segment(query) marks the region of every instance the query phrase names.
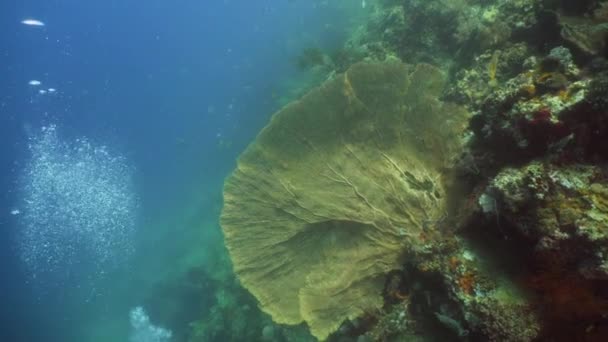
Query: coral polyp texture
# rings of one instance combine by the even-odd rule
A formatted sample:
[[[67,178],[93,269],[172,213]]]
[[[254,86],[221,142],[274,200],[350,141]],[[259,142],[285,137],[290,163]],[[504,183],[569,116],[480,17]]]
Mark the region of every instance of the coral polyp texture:
[[[262,310],[271,315],[275,322],[286,324],[306,323],[314,336],[322,340],[337,329],[344,320],[356,318],[367,311],[382,307],[385,273],[399,268],[406,254],[422,249],[422,236],[442,220],[448,207],[443,173],[460,152],[460,134],[467,114],[461,107],[441,102],[438,97],[444,86],[444,75],[438,68],[425,64],[410,66],[395,60],[374,63],[358,63],[279,111],[240,157],[236,168],[225,182],[221,223],[235,272],[243,285],[256,297]]]

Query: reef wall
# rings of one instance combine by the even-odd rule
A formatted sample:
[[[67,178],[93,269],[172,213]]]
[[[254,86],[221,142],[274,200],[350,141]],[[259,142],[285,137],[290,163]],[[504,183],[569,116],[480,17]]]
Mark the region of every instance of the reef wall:
[[[462,340],[467,341],[608,341],[608,163],[608,1],[461,0],[451,1],[382,0],[369,3],[370,19],[355,30],[346,44],[330,52],[308,50],[303,55],[326,68],[328,82],[282,110],[243,155],[235,172],[227,181],[222,226],[238,277],[277,323],[307,323],[316,337],[336,341]],[[410,72],[401,71],[370,73],[357,80],[357,69],[400,62],[425,68],[426,72],[413,80]],[[411,117],[432,112],[427,122],[412,125]],[[408,82],[420,87],[418,93],[408,90]]]

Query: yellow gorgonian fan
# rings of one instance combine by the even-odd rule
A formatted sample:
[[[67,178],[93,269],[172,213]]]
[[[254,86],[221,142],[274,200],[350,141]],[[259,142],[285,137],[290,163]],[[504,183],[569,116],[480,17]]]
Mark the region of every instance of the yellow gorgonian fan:
[[[446,212],[446,196],[441,173],[460,150],[460,140],[455,128],[465,115],[461,108],[438,101],[444,83],[444,75],[431,65],[409,66],[397,61],[378,63],[359,63],[279,111],[240,157],[236,169],[226,180],[221,224],[235,271],[242,284],[258,299],[260,307],[278,323],[290,324],[307,323],[313,335],[322,340],[337,329],[345,319],[353,319],[367,310],[382,307],[382,292],[385,273],[399,267],[404,252],[419,245],[418,236],[428,223],[439,220]]]

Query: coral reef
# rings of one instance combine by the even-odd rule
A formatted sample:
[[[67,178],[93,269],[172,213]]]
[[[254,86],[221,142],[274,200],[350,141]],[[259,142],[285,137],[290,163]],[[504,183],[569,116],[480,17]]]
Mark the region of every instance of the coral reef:
[[[563,166],[558,166],[547,163],[533,162],[523,167],[515,169],[507,168],[495,177],[485,191],[497,200],[501,216],[511,224],[522,235],[535,242],[536,253],[551,253],[562,250],[559,257],[564,265],[577,265],[577,269],[571,270],[579,273],[582,278],[595,279],[608,279],[608,274],[605,269],[608,264],[604,257],[608,251],[608,187],[606,170],[596,166],[579,164]]]
[[[601,14],[607,4],[592,1],[573,7],[558,3],[545,3],[556,15],[554,33],[548,32],[545,45],[541,47],[525,40],[509,44],[499,49],[482,52],[475,58],[473,65],[456,72],[454,85],[445,95],[471,108],[476,113],[471,122],[472,137],[467,154],[463,157],[463,171],[471,185],[471,196],[479,205],[472,215],[482,217],[483,224],[475,218],[459,228],[469,236],[479,234],[478,224],[507,242],[498,243],[500,249],[518,249],[523,258],[519,269],[509,277],[528,294],[517,310],[516,315],[500,315],[510,318],[499,324],[505,326],[521,322],[529,322],[512,331],[524,331],[522,327],[534,327],[526,337],[511,337],[490,331],[493,315],[478,315],[480,324],[472,324],[473,329],[489,339],[502,340],[603,340],[608,336],[605,316],[607,299],[604,255],[608,246],[605,236],[606,151],[597,144],[607,137],[605,97],[606,63],[602,56],[602,29],[598,27],[590,29],[589,25],[602,25]],[[517,63],[502,65],[492,57],[518,55]],[[484,258],[513,258],[494,253]],[[476,305],[469,312],[482,309],[489,313],[495,312]],[[522,312],[535,314],[523,320]],[[475,168],[464,167],[473,161]]]
[[[365,57],[382,61],[388,56],[395,56],[411,63],[425,62],[440,65],[447,65],[455,61],[464,61],[471,57],[471,52],[496,47],[508,42],[509,37],[521,35],[538,23],[536,15],[541,9],[538,1],[525,0],[511,1],[440,0],[432,1],[404,0],[406,1],[382,1],[375,3],[372,16],[363,29],[354,34],[346,45],[353,51],[357,51]]]
[[[608,39],[608,4],[604,3],[599,3],[599,7],[594,10],[590,16],[571,16],[564,14],[558,14],[558,22],[561,29],[560,34],[563,39],[578,49],[582,53],[589,56],[605,55],[608,51],[608,47],[607,43]]]
[[[279,112],[240,159],[238,167],[226,183],[222,226],[237,276],[275,322],[290,324],[306,323],[315,337],[332,341],[601,341],[608,340],[608,166],[608,1],[508,0],[381,0],[369,2],[370,18],[353,32],[345,44],[320,60],[329,81]],[[270,323],[262,334],[269,341],[282,329]]]

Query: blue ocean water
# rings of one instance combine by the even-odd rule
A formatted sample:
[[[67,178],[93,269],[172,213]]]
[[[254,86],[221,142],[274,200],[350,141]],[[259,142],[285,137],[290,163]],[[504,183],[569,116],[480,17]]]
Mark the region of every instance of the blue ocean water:
[[[86,1],[68,0],[3,1],[0,5],[0,67],[3,71],[0,86],[0,261],[3,279],[0,284],[0,341],[127,341],[129,332],[129,310],[143,304],[139,301],[154,284],[172,278],[183,265],[205,264],[205,258],[221,248],[222,241],[217,223],[223,180],[233,168],[237,157],[278,108],[304,75],[294,67],[293,59],[307,46],[332,47],[342,44],[362,8],[352,1],[222,0],[145,1],[137,0]],[[22,24],[25,19],[38,19],[44,26]]]

